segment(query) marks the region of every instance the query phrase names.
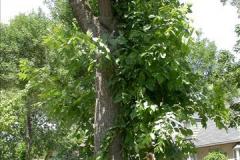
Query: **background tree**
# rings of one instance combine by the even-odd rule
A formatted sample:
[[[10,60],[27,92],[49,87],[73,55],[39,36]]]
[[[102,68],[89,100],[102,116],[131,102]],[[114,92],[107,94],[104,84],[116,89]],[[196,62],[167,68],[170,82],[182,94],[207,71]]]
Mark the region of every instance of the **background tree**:
[[[32,115],[31,110],[31,103],[26,103],[31,101],[32,97],[28,96],[24,89],[26,83],[19,80],[17,74],[19,70],[19,62],[21,58],[27,58],[32,61],[34,65],[39,66],[43,64],[44,62],[45,47],[41,43],[41,36],[43,36],[46,29],[47,20],[41,12],[37,13],[32,13],[30,16],[20,15],[13,20],[9,26],[3,26],[1,34],[1,70],[1,91],[3,94],[11,92],[11,93],[14,98],[11,97],[7,100],[13,101],[13,104],[8,102],[1,107],[3,107],[6,105],[11,105],[18,108],[10,108],[17,113],[11,116],[15,117],[20,116],[18,124],[17,118],[13,123],[17,124],[15,128],[18,129],[20,126],[21,132],[25,132],[26,136],[21,137],[25,140],[28,145],[28,153],[26,156],[31,153],[31,139],[32,135],[31,126],[32,124],[31,119]],[[23,124],[21,120],[21,119],[24,114],[26,116]],[[9,114],[5,114],[3,119],[5,118],[9,118]],[[11,134],[6,131],[7,136],[11,136]],[[21,102],[14,102],[16,100]],[[20,125],[25,124],[24,127]],[[9,127],[12,127],[12,123]],[[14,105],[19,105],[21,106],[16,106]],[[17,138],[16,136],[12,138]],[[1,131],[4,133],[4,130]],[[26,101],[24,100],[26,97]],[[20,111],[19,113],[16,111]]]
[[[217,50],[215,44],[206,39],[201,40],[199,37],[192,47],[192,51],[189,55],[188,60],[192,67],[193,72],[194,72],[201,77],[195,85],[202,88],[202,89],[199,88],[206,97],[206,98],[201,99],[204,104],[209,100],[208,105],[214,104],[215,105],[217,104],[223,108],[226,111],[217,113],[220,116],[226,116],[226,114],[231,114],[235,111],[229,111],[229,109],[224,107],[231,105],[235,98],[239,96],[239,62],[236,62],[233,54],[228,51],[224,50]],[[220,124],[216,122],[219,128],[224,127],[220,122]],[[230,123],[231,119],[225,119],[226,123]],[[217,95],[221,93],[224,99],[220,99],[221,95]],[[208,111],[210,112],[211,108],[209,105]],[[232,121],[235,125],[239,124]],[[206,119],[208,118],[203,116],[202,118]],[[220,88],[221,92],[216,88]],[[215,96],[220,98],[215,99]],[[232,117],[234,116],[229,116]]]
[[[36,90],[33,90],[29,83],[29,76],[27,73],[31,70],[26,68],[26,66],[29,62],[33,68],[40,67],[46,64],[46,48],[42,41],[47,32],[47,27],[50,23],[40,10],[38,13],[32,13],[28,15],[19,15],[12,20],[9,25],[5,25],[1,24],[0,48],[1,70],[1,77],[0,81],[1,93],[1,109],[0,113],[1,117],[0,134],[1,143],[0,144],[1,148],[0,159],[32,159],[34,157],[43,156],[48,149],[55,145],[58,140],[56,137],[60,137],[61,133],[67,135],[62,131],[58,133],[59,130],[53,129],[52,125],[56,124],[47,117],[45,112],[35,104],[37,102],[36,95]]]

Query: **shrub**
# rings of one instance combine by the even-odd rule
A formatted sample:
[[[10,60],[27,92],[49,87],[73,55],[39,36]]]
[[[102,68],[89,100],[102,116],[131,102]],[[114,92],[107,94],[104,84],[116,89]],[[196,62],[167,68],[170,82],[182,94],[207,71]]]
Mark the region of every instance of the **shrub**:
[[[210,152],[206,157],[205,156],[203,160],[227,160],[229,159],[225,156],[226,155],[219,151],[212,151],[214,152]]]

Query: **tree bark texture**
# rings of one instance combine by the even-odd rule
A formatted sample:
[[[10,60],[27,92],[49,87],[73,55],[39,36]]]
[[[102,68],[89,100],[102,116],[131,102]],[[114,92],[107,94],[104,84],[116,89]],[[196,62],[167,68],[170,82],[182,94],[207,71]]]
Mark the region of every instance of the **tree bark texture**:
[[[94,125],[95,129],[94,140],[95,154],[99,153],[101,144],[109,129],[114,126],[115,120],[118,115],[119,111],[118,105],[113,102],[111,92],[108,86],[109,78],[111,74],[109,71],[112,69],[107,68],[105,64],[104,67],[98,67],[96,70],[96,95],[95,116]],[[99,5],[100,17],[94,17],[84,1],[86,0],[69,0],[73,11],[76,18],[80,27],[84,32],[88,31],[92,32],[94,37],[100,37],[105,34],[109,35],[113,32],[114,28],[114,18],[112,12],[111,0],[98,0]],[[113,138],[113,141],[109,149],[108,160],[122,160],[122,156],[121,135],[119,134]],[[101,55],[97,55],[97,63],[101,63]],[[110,48],[112,46],[107,46]]]
[[[97,153],[100,149],[101,142],[104,138],[105,137],[108,130],[112,127],[113,127],[114,123],[119,111],[119,106],[118,108],[117,104],[113,103],[112,97],[108,87],[108,74],[106,70],[97,69],[96,74],[96,90],[97,94],[95,110],[95,128],[94,141],[95,153]],[[117,135],[113,140],[111,147],[110,145],[109,154],[109,159],[114,160],[121,160],[121,150],[122,152],[121,143],[121,139],[120,135]]]

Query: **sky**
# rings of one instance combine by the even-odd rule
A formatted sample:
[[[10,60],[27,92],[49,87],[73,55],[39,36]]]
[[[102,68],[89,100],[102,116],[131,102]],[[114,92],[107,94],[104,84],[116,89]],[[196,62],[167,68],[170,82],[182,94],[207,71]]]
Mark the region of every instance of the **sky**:
[[[203,36],[215,42],[219,49],[224,49],[233,50],[233,47],[236,41],[236,35],[234,31],[235,25],[240,22],[240,19],[238,19],[237,12],[236,8],[235,8],[230,5],[225,5],[224,7],[220,0],[183,0],[193,4],[192,9],[193,13],[190,16],[193,21],[193,26],[198,29],[201,29]],[[43,0],[0,0],[1,4],[0,9],[0,21],[3,23],[8,23],[10,19],[11,19],[16,15],[20,13],[28,13],[35,9],[35,10],[39,7],[43,8],[43,10],[47,12],[47,7],[43,5]]]
[[[228,4],[227,5],[223,5],[220,1],[221,0],[191,0],[193,13],[189,16],[194,20],[193,24],[195,28],[199,29],[203,32],[203,36],[215,42],[219,49],[225,49],[232,50],[233,47],[237,39],[235,32],[235,24],[240,23],[240,19],[238,19],[237,10],[236,8]]]
[[[8,23],[10,19],[11,19],[15,16],[20,13],[29,13],[33,10],[37,10],[40,7],[45,11],[47,12],[48,9],[47,8],[43,3],[43,0],[0,0],[1,4],[0,11],[1,15],[0,16],[1,17],[0,21],[3,23]]]

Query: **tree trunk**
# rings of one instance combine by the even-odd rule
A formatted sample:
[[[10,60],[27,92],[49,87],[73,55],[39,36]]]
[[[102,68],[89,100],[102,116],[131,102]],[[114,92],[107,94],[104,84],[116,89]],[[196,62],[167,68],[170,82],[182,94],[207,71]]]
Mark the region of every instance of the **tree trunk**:
[[[31,160],[31,156],[32,140],[32,117],[31,104],[29,103],[27,103],[26,110],[26,160]]]
[[[105,137],[108,130],[112,127],[113,127],[114,123],[119,111],[119,107],[115,104],[113,102],[112,98],[111,93],[108,87],[108,74],[106,70],[102,69],[97,69],[96,74],[96,90],[97,94],[95,110],[95,120],[94,124],[95,124],[94,145],[95,149],[95,153],[98,153],[100,150],[101,142],[104,138]],[[121,135],[116,135],[118,136],[114,137],[113,141],[109,149],[109,159],[114,160],[121,160],[122,158]]]
[[[96,73],[96,97],[95,116],[94,125],[95,129],[94,140],[95,154],[99,153],[101,144],[109,129],[114,126],[115,119],[118,115],[119,111],[118,105],[113,102],[111,92],[108,86],[109,78],[111,73],[108,71],[112,69],[105,67],[108,65],[100,65],[98,66],[105,66],[97,68]],[[73,11],[78,22],[80,26],[84,32],[89,31],[93,32],[93,37],[100,37],[103,35],[109,35],[113,32],[115,28],[114,19],[112,12],[111,0],[98,0],[99,5],[100,17],[94,17],[89,9],[85,3],[85,0],[69,0]],[[113,141],[109,149],[109,158],[107,159],[114,160],[122,160],[122,156],[121,135],[119,134],[113,138]],[[97,55],[97,63],[101,63],[101,55]],[[112,46],[107,46],[110,48]]]

